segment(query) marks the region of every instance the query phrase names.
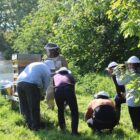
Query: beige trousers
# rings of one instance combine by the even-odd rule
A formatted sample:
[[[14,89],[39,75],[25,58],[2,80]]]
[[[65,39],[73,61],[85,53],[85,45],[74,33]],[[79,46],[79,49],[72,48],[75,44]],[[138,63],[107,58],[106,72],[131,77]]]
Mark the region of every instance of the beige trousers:
[[[47,105],[48,107],[46,108],[50,109],[54,109],[54,104],[55,106],[54,101],[54,89],[53,82],[53,78],[51,78],[50,81],[48,88],[46,92],[46,99]]]

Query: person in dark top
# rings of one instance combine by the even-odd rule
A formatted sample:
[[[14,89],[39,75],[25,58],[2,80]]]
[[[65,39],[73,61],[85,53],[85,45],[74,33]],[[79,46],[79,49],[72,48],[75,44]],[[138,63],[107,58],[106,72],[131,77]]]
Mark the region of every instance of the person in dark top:
[[[71,133],[75,135],[78,135],[78,127],[79,117],[77,101],[75,94],[75,81],[73,76],[72,75],[70,70],[69,70],[65,67],[61,67],[56,73],[53,78],[53,81],[55,89],[54,97],[55,97],[56,104],[58,108],[58,117],[59,125],[61,129],[61,130],[65,130],[66,127],[64,115],[64,111],[65,107],[64,102],[66,101],[70,108],[71,112],[72,121],[71,125],[72,131]]]
[[[121,112],[121,104],[126,102],[125,95],[125,86],[122,84],[118,84],[116,80],[116,76],[113,72],[113,70],[118,64],[116,62],[113,62],[109,63],[108,67],[106,69],[111,77],[114,83],[116,89],[116,93],[114,98],[115,102],[117,116],[118,122],[119,123]]]

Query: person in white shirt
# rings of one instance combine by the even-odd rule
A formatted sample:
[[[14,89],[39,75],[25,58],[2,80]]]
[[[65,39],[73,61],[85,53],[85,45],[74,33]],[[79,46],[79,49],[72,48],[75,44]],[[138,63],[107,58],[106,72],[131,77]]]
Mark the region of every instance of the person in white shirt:
[[[28,128],[32,130],[38,130],[44,126],[40,121],[40,105],[41,91],[44,90],[46,91],[48,87],[50,80],[50,76],[51,74],[49,69],[44,62],[35,62],[26,66],[24,70],[22,71],[18,77],[17,82],[17,90],[19,98],[20,103],[20,107],[21,113],[25,118],[26,123]]]
[[[126,68],[124,69],[120,69],[118,73],[117,79],[116,79],[118,83],[123,83],[125,85],[126,89],[126,103],[127,103],[130,116],[133,126],[133,127],[136,131],[140,132],[140,92],[139,88],[140,78],[140,62],[139,58],[135,56],[131,56],[127,61],[126,64]]]

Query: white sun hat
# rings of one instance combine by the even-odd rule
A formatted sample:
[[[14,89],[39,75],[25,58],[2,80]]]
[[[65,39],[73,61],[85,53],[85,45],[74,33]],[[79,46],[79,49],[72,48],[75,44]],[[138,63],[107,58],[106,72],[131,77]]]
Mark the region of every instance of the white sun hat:
[[[100,96],[104,96],[109,98],[109,94],[108,93],[104,91],[101,91],[94,95],[95,98],[98,98]]]
[[[135,56],[131,56],[127,61],[126,63],[140,63],[140,62],[139,58]]]
[[[72,72],[65,67],[61,67],[60,69],[55,72],[58,73],[62,71],[67,71],[70,75],[71,73]]]
[[[117,63],[113,61],[112,63],[111,61],[106,69],[106,70],[110,70],[108,69],[114,67],[118,65],[118,63]]]

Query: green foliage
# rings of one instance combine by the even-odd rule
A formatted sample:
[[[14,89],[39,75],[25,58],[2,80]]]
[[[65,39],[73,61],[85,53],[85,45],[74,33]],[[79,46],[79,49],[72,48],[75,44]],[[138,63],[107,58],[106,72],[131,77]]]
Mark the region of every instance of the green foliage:
[[[119,64],[118,67],[117,65],[113,71],[114,74],[119,76],[122,81],[125,85],[126,86],[127,94],[128,94],[127,97],[130,97],[131,96],[135,98],[135,103],[136,103],[140,102],[140,74],[137,73],[133,71],[130,71],[127,67],[126,68],[124,64]]]
[[[138,46],[140,47],[140,13],[139,15],[140,11],[140,2],[137,0],[128,0],[130,1],[122,0],[115,0],[117,1],[112,0],[111,4],[111,8],[107,13],[109,17],[111,20],[115,20],[119,21],[120,25],[120,32],[122,32],[125,38],[131,37],[134,36],[138,37],[139,42]]]
[[[106,75],[102,74],[92,73],[88,73],[90,74],[87,74],[83,76],[78,79],[76,87],[77,87],[79,93],[89,96],[92,96],[100,91],[104,91],[103,90],[109,93],[110,97],[113,97],[115,92],[115,88],[114,87],[113,82],[112,82],[110,77]]]
[[[11,54],[13,53],[13,49],[11,47],[13,44],[15,33],[16,35],[16,27],[18,27],[20,26],[20,22],[23,17],[24,17],[32,11],[36,9],[37,9],[37,2],[38,0],[5,0],[0,0],[0,52],[1,50],[4,54],[5,59],[11,59]],[[14,35],[14,36],[11,36],[11,34]]]
[[[124,39],[122,35],[118,31],[119,26],[118,22],[109,20],[106,14],[109,8],[109,4],[110,0],[105,1],[101,0],[97,1],[93,0],[75,1],[67,0],[69,1],[61,0],[55,0],[50,2],[50,0],[40,0],[38,4],[38,9],[35,13],[30,13],[27,17],[22,20],[21,25],[23,27],[16,29],[18,30],[18,34],[13,47],[17,52],[22,53],[40,53],[45,55],[44,46],[48,41],[54,42],[58,44],[61,48],[62,53],[64,54],[72,65],[80,68],[79,72],[83,74],[87,72],[102,70],[111,60],[118,61],[124,61],[128,55],[135,53],[137,48],[132,46],[136,46],[137,42],[137,38]]]
[[[19,26],[20,21],[22,18],[33,10],[33,8],[37,8],[37,1],[39,0],[29,0],[31,1],[23,0],[1,0],[0,3],[0,11],[1,15],[0,22],[0,29],[4,31],[14,30],[17,27],[15,26]]]
[[[15,42],[14,49],[21,53],[45,53],[44,49],[44,45],[48,42],[48,40],[53,34],[52,25],[56,22],[58,15],[58,13],[62,6],[64,7],[62,3],[56,0],[52,1],[51,0],[43,1],[45,0],[40,0],[38,5],[39,9],[34,13],[29,14],[25,19],[23,19],[21,23],[23,27],[18,29],[18,37]]]

